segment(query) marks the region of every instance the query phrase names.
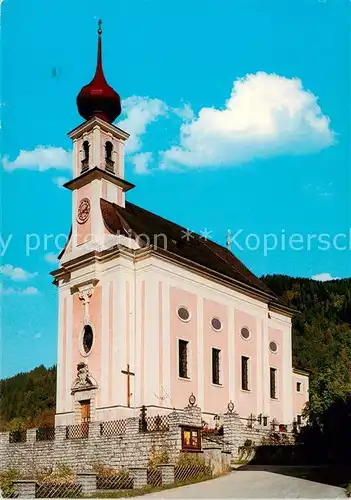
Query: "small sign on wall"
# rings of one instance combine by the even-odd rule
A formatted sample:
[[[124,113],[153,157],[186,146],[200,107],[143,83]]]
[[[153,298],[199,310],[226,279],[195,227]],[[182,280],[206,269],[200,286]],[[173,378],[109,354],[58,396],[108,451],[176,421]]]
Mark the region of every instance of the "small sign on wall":
[[[189,427],[181,427],[182,445],[182,450],[187,451],[201,451],[201,432],[199,428]]]

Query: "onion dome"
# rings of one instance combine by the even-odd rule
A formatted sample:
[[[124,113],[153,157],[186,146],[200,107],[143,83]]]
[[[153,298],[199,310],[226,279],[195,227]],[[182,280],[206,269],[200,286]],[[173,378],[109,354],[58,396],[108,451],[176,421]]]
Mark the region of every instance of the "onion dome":
[[[111,123],[121,114],[121,102],[119,94],[115,92],[113,88],[108,85],[103,72],[102,63],[102,38],[101,40],[102,31],[101,27],[102,21],[99,19],[98,38],[98,44],[97,65],[95,75],[92,81],[87,85],[83,87],[77,97],[78,113],[86,120],[88,120],[94,116],[96,116],[110,123]]]

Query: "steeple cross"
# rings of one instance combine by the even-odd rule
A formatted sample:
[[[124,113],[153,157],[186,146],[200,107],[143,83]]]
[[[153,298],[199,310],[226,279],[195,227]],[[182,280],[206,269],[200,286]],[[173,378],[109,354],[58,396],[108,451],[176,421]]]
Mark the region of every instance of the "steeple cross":
[[[130,407],[131,390],[130,389],[130,376],[135,376],[135,373],[131,372],[130,370],[130,366],[131,365],[127,364],[127,370],[122,370],[121,373],[127,375],[127,406]]]

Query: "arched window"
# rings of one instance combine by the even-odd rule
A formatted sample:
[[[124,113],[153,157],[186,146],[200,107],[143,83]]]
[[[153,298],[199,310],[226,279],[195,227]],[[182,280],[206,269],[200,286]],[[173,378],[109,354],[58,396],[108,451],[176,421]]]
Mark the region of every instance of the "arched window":
[[[105,146],[105,156],[106,170],[113,172],[114,172],[114,162],[112,157],[113,149],[113,145],[111,141],[106,141]]]
[[[89,150],[90,148],[89,141],[85,140],[83,143],[82,149],[83,151],[83,158],[81,162],[81,170],[82,172],[88,169],[89,167]]]

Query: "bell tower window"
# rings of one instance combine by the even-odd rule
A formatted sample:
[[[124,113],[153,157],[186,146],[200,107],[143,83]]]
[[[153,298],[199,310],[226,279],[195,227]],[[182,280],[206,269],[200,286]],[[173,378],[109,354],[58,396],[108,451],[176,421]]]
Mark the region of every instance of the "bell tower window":
[[[114,162],[112,158],[113,149],[113,145],[111,141],[106,141],[105,146],[105,162],[106,170],[111,172],[114,173]]]
[[[86,139],[83,143],[83,158],[81,162],[81,172],[83,172],[89,169],[89,152],[90,146],[88,141]]]

